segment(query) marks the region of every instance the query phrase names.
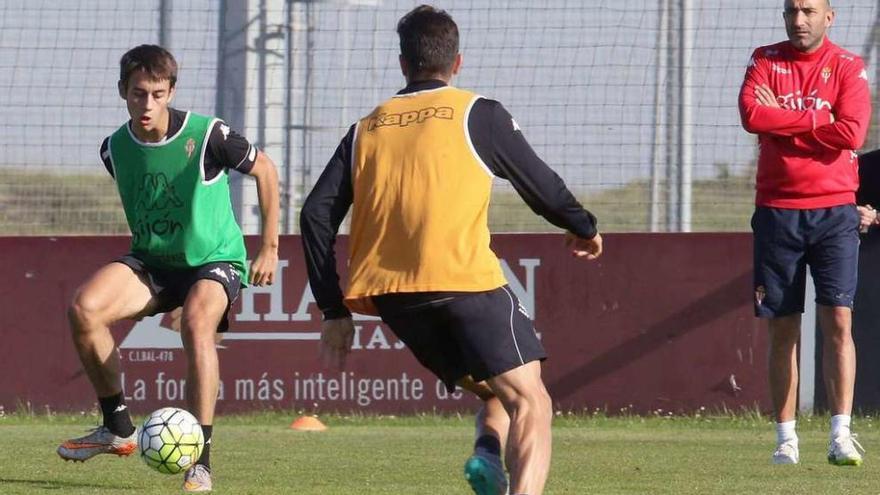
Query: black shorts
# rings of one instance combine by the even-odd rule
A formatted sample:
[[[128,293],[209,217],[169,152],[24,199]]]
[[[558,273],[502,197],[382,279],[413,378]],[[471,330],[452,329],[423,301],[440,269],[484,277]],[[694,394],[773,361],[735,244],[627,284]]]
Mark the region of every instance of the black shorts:
[[[751,222],[754,235],[754,266],[755,314],[759,317],[772,318],[802,313],[804,309],[806,274],[808,264],[815,284],[816,304],[833,307],[852,307],[857,283],[859,236],[859,214],[854,204],[827,208],[798,210],[763,207],[757,207]]]
[[[139,258],[132,254],[128,254],[116,260],[132,269],[135,273],[142,274],[147,278],[151,289],[158,304],[156,309],[152,314],[165,313],[183,305],[190,290],[198,281],[203,279],[214,280],[222,285],[228,298],[228,302],[217,331],[222,332],[227,331],[229,326],[228,315],[231,306],[238,297],[241,287],[241,282],[239,273],[232,264],[225,262],[215,262],[191,269],[178,269],[170,270],[147,267]]]
[[[373,300],[383,320],[400,340],[405,343],[421,364],[442,380],[450,392],[454,390],[456,382],[469,375],[477,382],[494,377],[532,361],[546,359],[546,354],[536,334],[530,319],[507,285],[490,291],[473,293],[405,293],[374,296]]]

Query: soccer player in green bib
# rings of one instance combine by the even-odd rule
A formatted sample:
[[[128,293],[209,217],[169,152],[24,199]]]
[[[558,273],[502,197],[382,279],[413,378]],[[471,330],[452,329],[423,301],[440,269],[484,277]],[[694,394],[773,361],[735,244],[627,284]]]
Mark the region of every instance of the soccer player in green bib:
[[[109,327],[117,321],[144,317],[181,308],[181,336],[188,361],[186,385],[187,406],[202,425],[207,443],[198,462],[185,473],[184,491],[211,491],[210,450],[214,412],[219,386],[219,369],[216,342],[217,333],[227,330],[229,308],[246,282],[259,286],[272,283],[277,263],[279,203],[278,177],[273,162],[221,120],[171,108],[177,75],[177,63],[170,53],[157,45],[142,45],[129,50],[120,61],[119,95],[125,100],[131,119],[104,141],[99,152],[108,172],[114,177],[132,236],[130,253],[99,269],[77,291],[68,312],[74,344],[103,411],[103,424],[84,437],[68,440],[57,451],[66,460],[84,461],[99,454],[129,455],[136,449],[136,433],[123,398],[120,376],[120,360]],[[262,246],[249,267],[242,233],[234,218],[227,175],[230,169],[256,178],[262,222]]]

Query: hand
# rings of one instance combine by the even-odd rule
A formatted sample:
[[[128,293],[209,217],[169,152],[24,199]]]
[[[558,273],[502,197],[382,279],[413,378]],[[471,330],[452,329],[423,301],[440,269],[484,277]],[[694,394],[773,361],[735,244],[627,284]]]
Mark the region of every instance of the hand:
[[[339,370],[344,368],[347,356],[351,349],[353,343],[354,333],[354,326],[351,316],[340,318],[322,321],[322,329],[319,355],[325,367],[332,367]]]
[[[755,86],[755,94],[757,101],[760,105],[769,107],[774,108],[781,108],[777,101],[776,96],[770,88],[770,87],[765,84]]]
[[[866,205],[864,206],[857,206],[857,210],[860,217],[860,221],[859,230],[863,233],[867,232],[870,226],[878,221],[878,216],[877,211],[870,205]]]
[[[250,271],[250,284],[258,286],[268,285],[272,285],[274,280],[274,276],[278,261],[277,249],[269,247],[263,246],[257,256],[251,264]]]
[[[599,257],[603,251],[601,235],[597,232],[595,236],[591,239],[585,239],[578,237],[570,232],[567,232],[565,238],[565,245],[570,249],[573,256],[580,258],[585,258],[588,260],[593,260]]]

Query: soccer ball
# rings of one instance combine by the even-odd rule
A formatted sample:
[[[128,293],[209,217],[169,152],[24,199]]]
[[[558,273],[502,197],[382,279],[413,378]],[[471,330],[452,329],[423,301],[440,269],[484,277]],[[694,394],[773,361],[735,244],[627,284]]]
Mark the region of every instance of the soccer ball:
[[[204,445],[204,438],[201,426],[193,415],[182,409],[171,407],[167,407],[155,411],[149,415],[142,425],[138,437],[138,443],[141,459],[150,467],[162,473],[169,474],[178,474],[188,469],[200,458]]]

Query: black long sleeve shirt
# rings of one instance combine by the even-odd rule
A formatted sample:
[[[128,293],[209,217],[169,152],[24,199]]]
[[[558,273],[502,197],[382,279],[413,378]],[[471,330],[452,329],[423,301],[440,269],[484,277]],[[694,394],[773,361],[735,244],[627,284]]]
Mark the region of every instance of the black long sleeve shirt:
[[[876,208],[880,207],[880,150],[874,150],[864,154],[859,157],[859,180],[860,184],[857,193],[857,204],[862,205],[870,205]]]
[[[505,108],[497,101],[481,98],[474,103],[467,122],[469,134],[476,152],[493,174],[500,178],[508,180],[530,208],[551,223],[580,237],[589,239],[597,234],[597,219],[579,203],[558,175],[539,158],[524,137],[518,125]],[[336,270],[334,247],[337,232],[353,201],[353,189],[351,171],[355,126],[353,125],[342,140],[305,202],[300,217],[301,232],[308,275],[312,291],[325,319],[339,318],[350,314],[343,304],[343,295]],[[445,85],[443,81],[432,80],[412,83],[398,93],[402,94],[438,88]]]

